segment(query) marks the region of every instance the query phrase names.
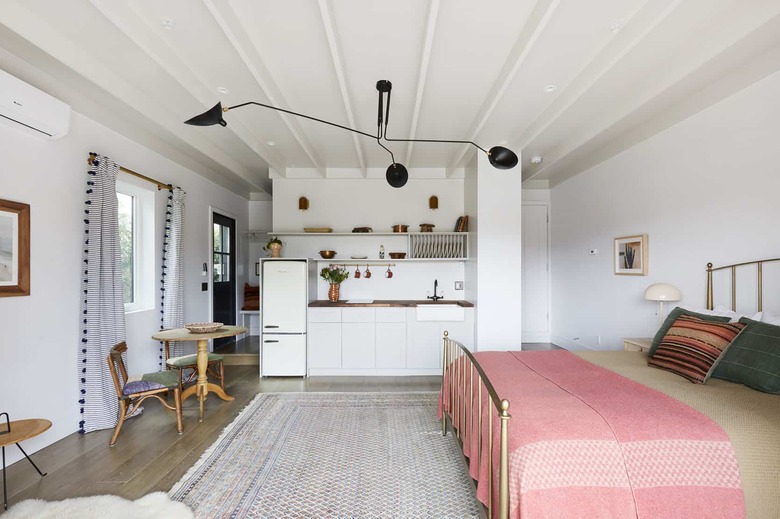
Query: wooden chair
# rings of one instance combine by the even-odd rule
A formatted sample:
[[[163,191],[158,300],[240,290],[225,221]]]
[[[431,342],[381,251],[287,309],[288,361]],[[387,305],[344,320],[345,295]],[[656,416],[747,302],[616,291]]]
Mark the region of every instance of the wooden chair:
[[[182,389],[184,384],[196,381],[198,373],[197,366],[197,354],[186,355],[178,357],[170,357],[170,350],[169,341],[164,341],[164,351],[166,363],[166,368],[172,370],[178,370],[179,388]],[[208,355],[207,374],[218,380],[223,392],[225,388],[224,381],[224,356],[220,354],[209,352]],[[188,369],[192,370],[185,380],[184,371]]]
[[[167,408],[176,411],[178,433],[182,433],[181,391],[178,378],[174,372],[166,370],[161,372],[145,374],[140,377],[129,378],[127,372],[122,355],[127,349],[127,344],[123,341],[112,348],[107,360],[119,402],[119,417],[114,433],[110,441],[110,446],[114,446],[124,421],[135,413],[144,400],[150,397],[156,398]],[[172,390],[174,394],[175,407],[170,406],[161,396]]]

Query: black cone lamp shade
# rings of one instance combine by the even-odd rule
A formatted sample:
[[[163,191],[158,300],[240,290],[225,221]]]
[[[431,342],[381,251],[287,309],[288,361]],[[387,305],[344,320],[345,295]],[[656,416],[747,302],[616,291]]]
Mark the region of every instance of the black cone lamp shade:
[[[516,166],[518,162],[518,158],[516,154],[509,149],[499,146],[495,146],[490,149],[488,153],[489,163],[497,169],[510,169]]]
[[[224,127],[228,125],[222,116],[223,112],[221,101],[209,110],[186,121],[185,124],[200,126],[209,126],[218,124]]]
[[[391,187],[398,188],[404,187],[408,180],[408,172],[405,166],[399,163],[393,163],[387,168],[386,175],[386,180]]]

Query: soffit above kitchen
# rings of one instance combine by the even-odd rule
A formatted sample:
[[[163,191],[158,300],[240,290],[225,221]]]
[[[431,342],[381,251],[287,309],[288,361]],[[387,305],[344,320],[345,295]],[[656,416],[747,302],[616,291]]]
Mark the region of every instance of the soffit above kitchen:
[[[503,145],[522,155],[522,165],[504,173],[556,185],[780,69],[780,3],[775,0],[601,0],[586,2],[555,0],[446,0],[293,0],[289,1],[147,0],[6,0],[0,13],[0,67],[71,104],[74,109],[128,136],[240,194],[271,192],[270,167],[279,178],[301,170],[315,177],[342,176],[346,168],[370,177],[369,169],[388,167],[388,154],[369,138],[256,106],[225,114],[228,127],[188,127],[181,123],[221,101],[226,106],[255,100],[375,134],[377,117],[377,79],[393,81],[392,110],[387,136],[398,138],[471,140],[484,147]],[[468,161],[475,148],[453,144],[391,143],[396,159],[411,169],[439,168],[454,173]]]

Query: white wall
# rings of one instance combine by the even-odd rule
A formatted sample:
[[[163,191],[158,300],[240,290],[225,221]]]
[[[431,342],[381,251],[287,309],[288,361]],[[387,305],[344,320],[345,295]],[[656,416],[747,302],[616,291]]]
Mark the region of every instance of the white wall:
[[[660,134],[551,189],[552,217],[553,342],[570,348],[621,349],[621,336],[651,336],[658,327],[657,304],[642,299],[644,288],[655,282],[671,282],[683,291],[685,305],[705,306],[706,264],[711,261],[716,265],[779,256],[780,246],[777,224],[780,219],[780,147],[777,140],[780,133],[780,73],[776,73]],[[649,234],[649,276],[618,276],[612,273],[613,238],[640,233]],[[597,256],[587,254],[593,248],[600,250]]]
[[[246,229],[248,201],[220,187],[74,112],[70,134],[61,140],[51,141],[0,125],[0,197],[31,205],[31,296],[0,298],[0,328],[3,332],[0,348],[0,411],[8,411],[12,419],[39,417],[50,419],[54,425],[46,433],[25,443],[25,449],[34,452],[78,429],[77,350],[79,346],[79,304],[82,222],[88,151],[96,151],[135,171],[180,186],[187,192],[184,243],[185,322],[209,320],[209,292],[200,291],[202,263],[209,259],[209,204],[236,214],[239,234]],[[134,373],[157,370],[159,346],[150,337],[160,326],[159,299],[160,258],[154,266],[156,308],[127,315],[127,336],[130,349],[129,366]],[[239,242],[238,285],[243,286],[247,261],[247,246],[243,238]],[[168,191],[156,193],[157,226],[162,229]],[[19,456],[15,449],[8,451],[9,463],[17,460]],[[157,250],[162,250],[162,232],[157,235]]]
[[[477,157],[477,171],[476,180],[478,219],[477,246],[479,258],[477,265],[478,298],[476,343],[478,350],[497,350],[520,349],[521,333],[521,258],[522,177],[519,168],[511,170],[499,170],[490,165],[487,157],[480,153]]]
[[[435,225],[434,231],[452,231],[458,217],[464,214],[463,179],[423,179],[411,178],[403,188],[392,188],[382,179],[274,179],[273,222],[274,232],[303,232],[303,227],[331,227],[336,232],[349,232],[355,227],[370,226],[376,232],[390,232],[393,224],[407,224],[410,232],[418,232],[420,223],[430,223]],[[341,299],[425,299],[428,292],[432,294],[434,280],[438,280],[440,289],[447,299],[464,299],[464,291],[454,291],[454,281],[464,280],[464,262],[393,262],[386,253],[407,251],[405,235],[391,236],[375,236],[360,234],[353,236],[331,236],[324,234],[300,237],[280,236],[284,243],[282,253],[283,257],[298,257],[319,258],[318,250],[336,250],[335,262],[363,254],[371,259],[377,259],[380,245],[385,247],[387,263],[396,263],[391,280],[384,277],[387,266],[371,265],[371,279],[352,277],[341,285]],[[327,299],[328,285],[321,279],[318,284],[318,299]],[[305,195],[311,203],[308,211],[298,211],[298,198]],[[428,198],[435,194],[439,200],[439,210],[429,210]],[[350,266],[350,272],[354,274],[355,266]],[[365,273],[365,264],[360,270]],[[328,264],[324,261],[319,268]]]

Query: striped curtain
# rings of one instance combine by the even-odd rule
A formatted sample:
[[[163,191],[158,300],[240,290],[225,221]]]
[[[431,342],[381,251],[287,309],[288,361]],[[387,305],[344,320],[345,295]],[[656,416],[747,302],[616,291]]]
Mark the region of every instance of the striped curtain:
[[[119,166],[108,158],[100,155],[95,155],[88,172],[84,213],[83,256],[81,275],[81,338],[78,357],[79,399],[81,419],[79,423],[80,433],[115,427],[118,416],[118,401],[106,360],[111,348],[116,344],[126,339],[125,318],[118,226],[118,204],[116,190],[116,182]]]
[[[170,191],[166,213],[163,251],[161,285],[161,329],[180,328],[184,326],[183,309],[183,241],[185,200],[186,194],[181,188],[177,187]],[[183,355],[183,347],[181,342],[172,342],[170,355],[174,357]],[[160,359],[160,368],[162,369],[164,361],[161,346]]]

